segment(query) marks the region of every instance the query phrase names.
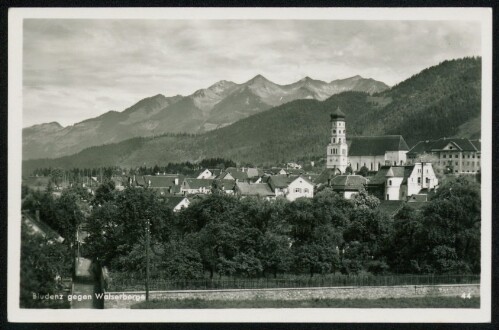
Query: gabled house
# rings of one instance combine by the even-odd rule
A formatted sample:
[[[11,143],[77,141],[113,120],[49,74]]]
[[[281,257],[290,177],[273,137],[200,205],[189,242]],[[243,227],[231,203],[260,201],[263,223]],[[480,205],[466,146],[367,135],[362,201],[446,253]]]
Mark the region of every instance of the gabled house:
[[[235,186],[235,193],[240,196],[257,196],[268,200],[275,199],[275,194],[270,187],[268,183],[257,183],[237,182]]]
[[[303,176],[281,175],[277,175],[269,177],[268,183],[275,194],[276,197],[282,196],[287,198],[288,200],[293,201],[298,198],[302,197],[313,198],[314,190],[314,184],[310,180]]]
[[[189,178],[185,178],[182,183],[181,188],[181,193],[185,195],[188,194],[210,194],[215,181],[224,192],[228,194],[234,194],[234,187],[236,182],[234,180],[216,179],[203,179]]]
[[[205,179],[189,178],[185,178],[182,183],[181,190],[181,191],[184,195],[187,194],[209,194],[211,191],[214,179]]]
[[[187,197],[183,196],[174,195],[170,195],[168,196],[164,196],[164,199],[168,206],[172,208],[173,212],[177,212],[183,209],[188,207],[190,205],[190,201]]]
[[[361,190],[365,188],[365,187],[369,181],[362,176],[358,175],[338,175],[330,180],[330,185],[332,189],[342,195],[346,199],[351,199],[353,195],[358,194]]]
[[[367,188],[369,192],[375,195],[382,200],[407,200],[414,195],[424,193],[434,189],[438,186],[438,180],[436,176],[431,163],[417,163],[412,165],[398,166],[382,166],[375,176],[370,179]]]
[[[166,174],[164,175],[143,175],[143,186],[152,189],[158,190],[162,194],[181,194],[181,184],[184,178],[184,175],[170,174]]]
[[[201,171],[196,175],[197,180],[198,179],[210,179],[214,178],[213,174],[209,169],[205,169]]]
[[[199,179],[212,179],[216,178],[220,175],[222,171],[219,169],[205,169],[200,171],[196,174],[196,178]]]
[[[226,169],[217,177],[217,179],[232,180],[240,182],[248,181],[248,174],[233,167],[230,167]]]
[[[407,156],[408,160],[413,163],[425,161],[430,161],[438,165],[444,166],[448,172],[456,174],[475,173],[480,173],[481,140],[471,140],[463,138],[443,138],[436,140],[431,140],[421,141],[408,151]]]

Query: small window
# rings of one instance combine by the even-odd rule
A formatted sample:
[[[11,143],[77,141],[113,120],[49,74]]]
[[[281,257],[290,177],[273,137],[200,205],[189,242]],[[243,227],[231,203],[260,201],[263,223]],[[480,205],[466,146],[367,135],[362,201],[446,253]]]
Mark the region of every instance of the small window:
[[[455,162],[455,165],[458,165],[458,162]]]
[[[336,143],[336,139],[334,137],[333,139],[333,143]]]
[[[417,183],[420,184],[421,184],[421,177],[418,177]]]
[[[387,200],[391,199],[389,198],[389,194],[386,195],[386,200]]]
[[[454,148],[451,146],[448,148],[452,150]]]
[[[389,186],[392,186],[392,180],[389,180],[388,183]]]
[[[458,158],[458,154],[454,154],[456,155],[453,157]]]
[[[446,158],[446,154],[443,154],[442,157],[445,158]]]
[[[333,134],[336,134],[336,130],[333,130]]]
[[[341,143],[341,138],[339,138],[338,141],[338,143]]]
[[[309,189],[308,188],[304,188],[304,193],[309,193]]]
[[[301,193],[301,188],[295,188],[294,192],[295,191],[297,193]]]

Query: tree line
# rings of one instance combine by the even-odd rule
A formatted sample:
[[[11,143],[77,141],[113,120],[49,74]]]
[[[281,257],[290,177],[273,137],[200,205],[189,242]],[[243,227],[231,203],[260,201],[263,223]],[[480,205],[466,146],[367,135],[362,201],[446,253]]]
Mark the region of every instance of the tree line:
[[[293,202],[282,199],[271,201],[255,198],[243,198],[227,195],[217,189],[208,197],[195,201],[187,208],[175,213],[167,202],[153,190],[130,188],[116,192],[112,181],[99,186],[94,197],[84,196],[84,192],[68,189],[55,201],[48,193],[37,193],[26,199],[23,207],[30,210],[39,209],[42,219],[66,237],[71,237],[76,225],[84,222],[89,235],[85,244],[86,254],[116,271],[145,271],[146,221],[150,227],[150,252],[152,273],[160,272],[168,277],[192,279],[218,275],[249,277],[274,276],[285,273],[316,275],[333,273],[354,274],[364,273],[381,274],[439,274],[452,273],[457,274],[480,273],[480,185],[463,178],[447,181],[422,209],[413,209],[409,202],[393,217],[382,212],[379,200],[363,191],[351,200],[347,200],[328,188],[321,190],[311,199],[299,199]],[[92,210],[73,212],[82,208],[78,201],[87,197]]]

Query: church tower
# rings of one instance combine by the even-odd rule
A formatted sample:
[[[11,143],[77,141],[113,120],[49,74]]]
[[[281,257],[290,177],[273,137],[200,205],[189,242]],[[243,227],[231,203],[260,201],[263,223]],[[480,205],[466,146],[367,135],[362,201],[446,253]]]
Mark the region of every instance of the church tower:
[[[348,146],[346,142],[346,134],[345,115],[338,107],[331,115],[331,138],[330,142],[327,147],[327,158],[326,167],[339,170],[342,175],[345,171],[348,165]]]

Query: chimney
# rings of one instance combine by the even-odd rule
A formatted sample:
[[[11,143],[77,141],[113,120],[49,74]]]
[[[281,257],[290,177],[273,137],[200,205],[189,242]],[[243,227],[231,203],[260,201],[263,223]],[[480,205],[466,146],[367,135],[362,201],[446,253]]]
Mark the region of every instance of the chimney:
[[[174,181],[175,185],[178,185],[179,183],[179,179],[177,176]]]

